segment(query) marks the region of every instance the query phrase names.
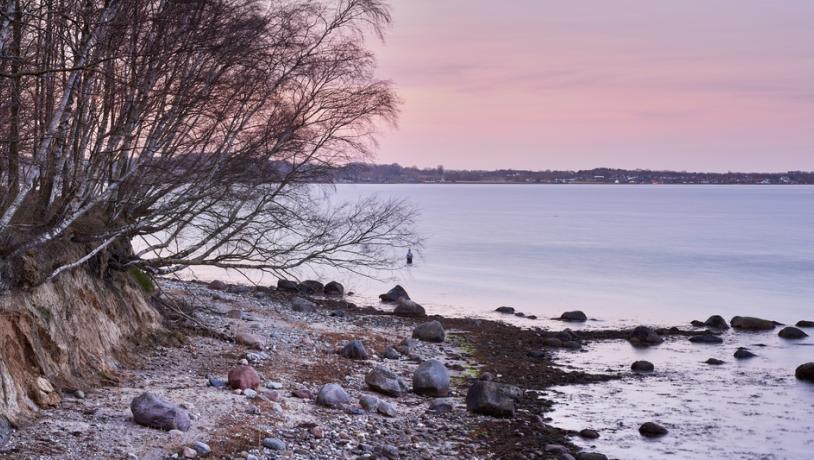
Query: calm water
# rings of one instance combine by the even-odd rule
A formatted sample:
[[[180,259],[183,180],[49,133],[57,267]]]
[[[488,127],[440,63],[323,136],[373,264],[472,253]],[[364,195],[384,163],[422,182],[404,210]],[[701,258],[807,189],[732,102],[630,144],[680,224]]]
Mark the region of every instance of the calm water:
[[[609,186],[375,185],[341,185],[336,200],[352,200],[362,195],[405,198],[421,211],[418,231],[427,239],[413,266],[378,275],[382,282],[323,272],[322,278],[337,278],[357,294],[354,301],[365,304],[397,282],[432,313],[477,315],[505,319],[491,310],[505,304],[542,319],[509,319],[523,325],[562,328],[563,324],[549,319],[568,309],[583,309],[592,319],[580,328],[602,328],[646,324],[672,326],[718,314],[728,318],[735,315],[754,315],[792,324],[801,319],[814,320],[814,187],[772,186]],[[751,334],[728,332],[723,345],[694,345],[680,338],[648,350],[635,350],[624,341],[589,344],[587,353],[561,352],[565,365],[591,372],[628,373],[630,362],[642,358],[656,363],[656,373],[644,379],[632,377],[609,383],[552,389],[548,394],[556,403],[552,424],[576,430],[589,427],[600,430],[600,439],[582,445],[624,459],[643,460],[655,458],[814,459],[814,386],[797,381],[792,374],[797,365],[814,359],[814,339],[791,342],[779,339],[774,332]],[[653,420],[667,426],[671,434],[656,441],[644,440],[636,430],[641,423]],[[731,357],[738,346],[749,346],[759,357],[746,362],[737,362]],[[701,363],[712,356],[728,362],[717,368]],[[223,273],[197,272],[202,279],[224,278]]]

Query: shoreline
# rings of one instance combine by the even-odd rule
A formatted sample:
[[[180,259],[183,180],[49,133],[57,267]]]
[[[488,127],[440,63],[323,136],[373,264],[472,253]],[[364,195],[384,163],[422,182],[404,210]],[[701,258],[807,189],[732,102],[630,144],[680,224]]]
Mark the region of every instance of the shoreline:
[[[197,281],[158,280],[163,294],[186,305],[169,324],[169,335],[135,352],[137,359],[106,387],[63,389],[60,407],[43,411],[43,416],[14,434],[11,442],[0,450],[0,458],[104,458],[101,452],[115,452],[132,459],[163,458],[201,441],[213,449],[207,458],[379,458],[559,458],[561,451],[578,459],[587,457],[571,440],[577,433],[552,426],[546,417],[553,404],[546,392],[551,386],[588,384],[629,377],[630,373],[592,374],[560,367],[556,351],[566,345],[576,353],[590,341],[626,338],[630,330],[566,331],[567,323],[558,331],[527,328],[489,319],[430,316],[409,319],[369,306],[357,307],[344,298],[318,297],[240,285],[214,286]],[[450,373],[450,412],[427,411],[433,399],[408,392],[395,399],[371,392],[363,378],[376,366],[386,366],[408,381],[419,363],[431,359],[441,360]],[[136,425],[128,413],[130,399],[143,391],[151,391],[189,408],[194,417],[190,433],[172,434]],[[521,389],[512,418],[497,418],[469,413],[464,401],[468,388],[482,378]],[[207,385],[209,377],[220,377],[249,357],[265,383],[277,387],[269,397],[246,404],[246,396]],[[379,356],[387,345],[395,346],[408,337],[418,323],[439,320],[448,334],[442,343],[418,342],[415,351],[393,360]],[[346,409],[326,409],[314,404],[313,397],[325,383],[340,383],[352,396]],[[391,403],[397,413],[392,417],[357,412],[356,398],[371,394]],[[369,359],[353,360],[339,356],[335,351],[351,340],[360,339],[369,352]],[[253,347],[233,342],[238,333],[247,331],[262,338],[262,346]],[[283,452],[272,452],[261,445],[264,435],[284,439],[287,446]],[[307,297],[316,305],[313,312],[296,312],[291,308],[295,297]],[[664,335],[697,335],[701,332],[662,329]]]

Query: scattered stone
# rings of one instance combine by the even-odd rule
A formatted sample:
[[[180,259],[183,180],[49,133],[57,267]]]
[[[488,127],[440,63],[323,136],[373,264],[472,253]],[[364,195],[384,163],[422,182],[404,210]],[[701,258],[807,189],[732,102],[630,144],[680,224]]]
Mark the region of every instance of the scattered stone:
[[[420,324],[413,329],[412,337],[427,342],[440,343],[444,341],[445,337],[445,331],[441,323],[436,320],[431,321]]]
[[[774,321],[759,318],[735,316],[730,322],[732,328],[743,330],[758,331],[773,330],[776,325]]]
[[[363,395],[359,400],[360,406],[367,412],[375,412],[378,408],[380,401],[377,397],[370,395]]]
[[[450,412],[453,410],[453,406],[452,399],[448,398],[436,398],[431,400],[429,405],[428,410],[435,412],[442,413]]]
[[[703,334],[701,335],[691,336],[689,339],[690,342],[695,343],[714,344],[718,344],[723,343],[723,339],[717,335],[709,334]]]
[[[635,362],[631,365],[631,369],[635,372],[654,372],[654,364],[648,361],[641,360]]]
[[[241,365],[229,371],[228,376],[228,383],[231,388],[243,390],[248,389],[256,389],[261,383],[260,378],[256,371],[253,367],[246,365]]]
[[[563,313],[560,317],[561,320],[569,322],[583,322],[587,321],[587,317],[584,312],[580,311],[569,311]]]
[[[584,429],[579,432],[580,436],[586,439],[595,439],[599,438],[599,434],[596,430],[590,429]]]
[[[260,415],[261,413],[260,409],[257,406],[253,405],[249,405],[246,410],[246,413],[250,415]]]
[[[795,372],[795,377],[800,380],[802,380],[814,383],[814,362],[811,362],[800,365]],[[0,445],[2,445],[1,441]]]
[[[346,312],[342,310],[335,310],[330,313],[331,318],[332,317],[334,317],[343,318],[347,316]]]
[[[725,362],[721,360],[714,358],[710,358],[704,362],[707,364],[712,365],[723,365]]]
[[[339,354],[344,357],[349,359],[362,360],[368,359],[368,354],[363,344],[360,340],[353,340],[348,343],[340,350]]]
[[[470,387],[466,396],[466,402],[467,410],[473,413],[498,417],[513,417],[515,410],[514,399],[511,398],[502,391],[500,385],[494,382],[486,381],[476,381]]]
[[[525,314],[522,312],[517,312],[513,314],[516,316],[519,317],[525,317]]]
[[[526,318],[531,320],[535,320],[539,318],[535,315],[527,315]]]
[[[257,397],[259,395],[258,394],[255,390],[248,388],[244,390],[243,391],[243,395],[249,399],[253,399]]]
[[[400,359],[401,355],[393,346],[387,346],[382,354],[382,358],[394,360]]]
[[[640,426],[639,431],[641,435],[650,438],[663,436],[667,434],[668,430],[664,427],[654,422],[646,422]]]
[[[548,354],[543,350],[533,350],[528,352],[527,351],[527,356],[537,359],[545,358]]]
[[[785,327],[778,333],[779,337],[786,339],[801,339],[809,336],[808,334],[801,330],[795,327]]]
[[[801,320],[796,323],[797,328],[798,327],[809,328],[814,328],[814,321]]]
[[[279,291],[294,292],[298,292],[299,290],[298,284],[294,281],[282,279],[278,279],[277,286],[277,290]]]
[[[414,373],[413,378],[413,390],[416,394],[437,397],[443,397],[448,395],[449,391],[450,378],[447,370],[441,362],[436,360],[427,360],[420,364]]]
[[[172,403],[150,392],[146,392],[133,399],[130,406],[134,421],[140,425],[160,429],[167,431],[175,429],[186,432],[190,429],[190,419],[187,411]]]
[[[389,417],[394,417],[398,414],[394,405],[384,400],[380,400],[377,410],[379,414]]]
[[[400,458],[399,448],[391,445],[383,445],[378,447],[374,450],[374,454],[378,457],[383,457],[389,460],[396,460]]]
[[[546,453],[555,454],[561,454],[566,453],[568,452],[568,448],[560,444],[549,444],[545,445],[544,450]]]
[[[324,286],[323,293],[327,296],[343,296],[345,291],[344,286],[338,282],[334,281],[331,281]]]
[[[735,359],[747,359],[752,358],[758,356],[753,353],[747,349],[740,346],[734,354]]]
[[[398,397],[405,393],[408,389],[407,385],[402,378],[390,370],[383,367],[376,367],[365,376],[365,382],[372,390],[389,396]]]
[[[225,282],[218,280],[213,280],[208,284],[208,288],[212,290],[215,290],[222,291],[227,289],[227,286]]]
[[[245,332],[241,332],[236,335],[235,340],[237,343],[257,350],[262,350],[264,347],[264,343],[262,339],[256,335],[249,333]]]
[[[307,280],[302,282],[298,286],[298,290],[303,293],[311,295],[316,294],[322,294],[324,290],[324,286],[321,282],[314,280]]]
[[[643,347],[661,344],[663,342],[663,338],[658,335],[653,329],[645,326],[637,326],[630,334],[628,339],[631,344],[638,347]]]
[[[195,450],[199,455],[203,456],[207,455],[211,453],[211,449],[208,444],[204,443],[205,442],[195,441],[191,446],[191,448]]]
[[[198,454],[195,450],[190,447],[184,447],[182,450],[182,457],[186,459],[192,459],[196,458]]]
[[[312,313],[316,311],[316,304],[309,300],[305,299],[301,297],[294,297],[290,302],[292,310],[297,312],[308,313]]]
[[[409,299],[402,298],[396,301],[397,305],[393,311],[394,315],[402,317],[425,317],[426,313],[425,309],[419,304]]]
[[[495,311],[500,313],[507,314],[514,314],[516,310],[512,307],[506,306],[500,306],[502,307],[498,307]]]
[[[603,454],[599,453],[589,452],[581,452],[577,454],[576,460],[608,460],[608,457]]]
[[[286,445],[285,442],[277,438],[268,437],[263,439],[262,443],[263,447],[276,451],[282,451],[286,449]]]
[[[345,404],[349,401],[349,396],[345,390],[339,385],[334,383],[330,383],[324,385],[320,390],[317,399],[317,403],[324,406],[335,408]]]
[[[405,356],[410,357],[414,355],[419,343],[416,339],[408,338],[404,338],[395,348],[398,352]]]
[[[322,427],[318,426],[314,426],[308,431],[312,434],[311,435],[318,439],[323,439],[326,435],[325,431]]]
[[[379,296],[380,300],[383,302],[395,302],[402,298],[410,300],[410,298],[405,289],[398,284],[386,293]]]
[[[291,394],[295,397],[301,399],[312,399],[313,395],[312,396],[311,392],[306,389],[294,389]]]
[[[265,387],[270,389],[277,390],[284,388],[282,383],[273,381],[269,381],[264,384]]]
[[[85,399],[86,397],[85,392],[81,390],[76,390],[73,392],[75,397],[78,399]]]
[[[718,315],[713,315],[708,318],[704,323],[705,326],[716,329],[721,330],[728,330],[730,327],[722,316]]]

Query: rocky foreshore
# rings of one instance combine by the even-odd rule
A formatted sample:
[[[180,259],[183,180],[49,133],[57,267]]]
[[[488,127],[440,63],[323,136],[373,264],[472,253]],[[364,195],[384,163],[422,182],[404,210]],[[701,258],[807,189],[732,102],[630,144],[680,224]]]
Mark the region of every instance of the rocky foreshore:
[[[0,434],[11,438],[0,450],[0,458],[131,459],[202,458],[247,459],[369,459],[504,458],[601,460],[608,458],[600,453],[583,451],[570,441],[575,435],[590,440],[602,435],[588,427],[577,433],[551,426],[546,416],[552,405],[546,389],[556,385],[582,384],[621,378],[641,378],[654,368],[646,360],[633,363],[629,372],[596,375],[558,366],[557,352],[579,352],[589,340],[626,339],[634,346],[654,346],[670,336],[685,336],[698,343],[715,343],[715,330],[727,325],[712,317],[702,330],[636,328],[631,330],[602,331],[542,330],[482,319],[431,316],[399,286],[380,298],[396,308],[358,307],[339,283],[283,282],[272,288],[161,280],[159,298],[168,331],[130,354],[129,366],[105,378],[108,386],[54,389],[48,381],[42,383],[60,402],[26,426]],[[640,427],[641,436],[658,437],[668,433],[664,427],[650,421]],[[582,312],[565,312],[560,319],[565,322],[588,320]],[[735,327],[769,327],[753,318],[741,318]],[[811,377],[810,368],[800,370],[801,378]]]

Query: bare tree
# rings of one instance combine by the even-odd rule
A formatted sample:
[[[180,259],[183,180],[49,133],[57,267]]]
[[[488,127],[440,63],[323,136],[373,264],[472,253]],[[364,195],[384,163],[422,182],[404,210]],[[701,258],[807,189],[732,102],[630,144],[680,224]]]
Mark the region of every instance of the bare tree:
[[[334,168],[370,155],[377,123],[395,121],[398,103],[390,83],[374,78],[375,59],[363,44],[367,34],[379,35],[391,19],[386,5],[381,0],[0,0],[0,281],[4,289],[37,285],[84,263],[100,273],[138,267],[157,275],[199,265],[287,273],[304,265],[322,264],[353,270],[390,266],[392,249],[415,244],[412,211],[401,202],[366,199],[346,205],[327,207],[315,182],[325,182]]]

